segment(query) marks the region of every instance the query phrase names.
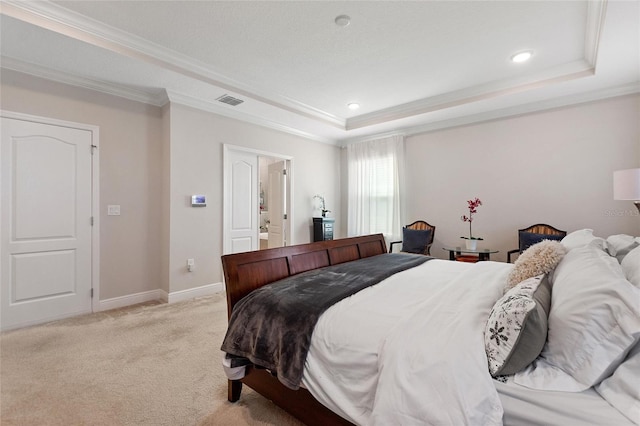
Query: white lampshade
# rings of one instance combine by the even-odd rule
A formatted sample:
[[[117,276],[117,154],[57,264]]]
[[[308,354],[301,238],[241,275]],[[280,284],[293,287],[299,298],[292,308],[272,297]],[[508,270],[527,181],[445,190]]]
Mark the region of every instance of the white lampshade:
[[[614,200],[633,200],[635,201],[640,200],[640,168],[632,169],[614,171],[613,184],[614,182]]]

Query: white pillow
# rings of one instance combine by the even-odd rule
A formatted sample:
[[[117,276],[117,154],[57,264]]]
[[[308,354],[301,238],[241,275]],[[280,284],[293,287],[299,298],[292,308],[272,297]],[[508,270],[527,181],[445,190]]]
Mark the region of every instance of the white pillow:
[[[627,281],[617,260],[599,248],[596,243],[570,250],[556,268],[553,275],[551,307],[548,322],[549,326],[547,342],[539,358],[525,370],[516,374],[514,381],[519,384],[536,389],[573,392],[586,390],[611,374],[620,363],[628,351],[640,338],[640,288],[636,288]]]
[[[586,246],[593,241],[597,241],[601,243],[601,247],[604,243],[604,239],[593,235],[593,229],[582,229],[570,233],[565,236],[560,242],[569,250],[580,247]]]
[[[622,261],[621,266],[626,276],[627,280],[633,284],[636,287],[640,288],[640,246],[634,249],[627,254]]]
[[[608,377],[595,387],[596,391],[608,402],[622,413],[633,422],[640,422],[640,344],[636,344],[625,360],[615,371],[612,376]]]
[[[616,257],[620,263],[628,253],[640,245],[636,240],[636,237],[630,235],[622,234],[608,236],[606,240],[607,250],[610,255]]]

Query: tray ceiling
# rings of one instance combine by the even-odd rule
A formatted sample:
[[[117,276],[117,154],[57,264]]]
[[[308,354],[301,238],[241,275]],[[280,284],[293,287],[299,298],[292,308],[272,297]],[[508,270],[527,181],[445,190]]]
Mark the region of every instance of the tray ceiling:
[[[410,1],[298,1],[83,1],[27,2],[2,1],[0,18],[2,67],[96,89],[159,106],[169,100],[336,144],[391,133],[413,133],[640,91],[640,2],[627,1]],[[526,49],[534,53],[527,63],[512,63],[510,56]],[[351,19],[347,26],[336,25],[335,18],[347,14]],[[242,101],[235,106],[217,100],[226,95]],[[349,110],[348,103],[360,103],[358,110]]]

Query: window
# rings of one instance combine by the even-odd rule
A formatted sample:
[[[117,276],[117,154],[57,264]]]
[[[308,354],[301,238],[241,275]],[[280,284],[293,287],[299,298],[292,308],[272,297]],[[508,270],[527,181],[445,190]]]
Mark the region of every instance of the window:
[[[404,159],[404,140],[402,136],[395,136],[390,138],[353,144],[347,146],[348,170],[348,235],[353,236],[379,233],[383,233],[386,238],[396,237],[400,236],[404,211],[401,200],[402,174]]]

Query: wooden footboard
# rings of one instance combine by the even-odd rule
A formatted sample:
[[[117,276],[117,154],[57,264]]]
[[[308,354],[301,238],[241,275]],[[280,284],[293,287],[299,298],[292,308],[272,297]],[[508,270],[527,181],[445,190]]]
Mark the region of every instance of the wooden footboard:
[[[386,245],[382,234],[372,235],[319,242],[251,252],[240,253],[222,256],[222,261],[227,297],[228,313],[230,317],[234,305],[247,294],[260,287],[275,281],[310,270],[386,253]],[[245,377],[238,381],[228,381],[228,398],[232,403],[239,399],[243,383],[247,385],[308,425],[345,425],[352,424],[331,411],[318,402],[307,390],[301,389],[294,391],[284,386],[274,377],[264,370],[248,368]]]

